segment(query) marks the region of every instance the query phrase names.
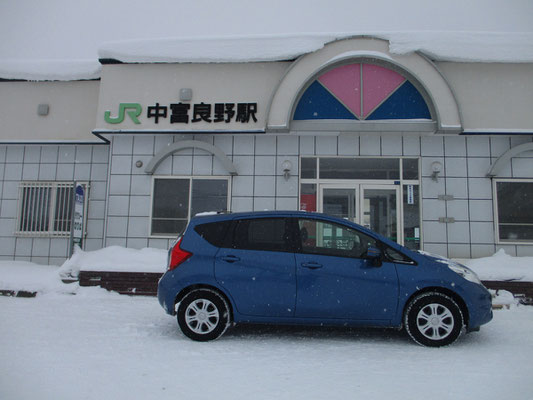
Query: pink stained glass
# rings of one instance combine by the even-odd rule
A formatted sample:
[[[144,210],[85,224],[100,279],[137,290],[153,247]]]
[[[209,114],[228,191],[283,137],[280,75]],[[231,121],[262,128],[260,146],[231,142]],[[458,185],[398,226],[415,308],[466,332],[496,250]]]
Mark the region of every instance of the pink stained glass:
[[[402,75],[392,70],[379,66],[371,64],[363,64],[362,74],[363,88],[363,113],[362,118],[366,117],[391,94],[406,80]]]
[[[321,75],[318,79],[321,84],[327,89],[359,118],[361,114],[361,85],[360,64],[351,64],[349,65],[341,66],[333,69]]]

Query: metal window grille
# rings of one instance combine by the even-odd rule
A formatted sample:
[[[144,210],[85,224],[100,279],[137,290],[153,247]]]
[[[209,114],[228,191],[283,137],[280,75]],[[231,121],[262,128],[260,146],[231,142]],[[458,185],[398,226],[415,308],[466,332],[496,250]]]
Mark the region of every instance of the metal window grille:
[[[70,236],[71,230],[72,200],[74,186],[74,182],[22,182],[20,186],[19,199],[19,208],[16,234],[22,236],[43,236],[66,237]]]

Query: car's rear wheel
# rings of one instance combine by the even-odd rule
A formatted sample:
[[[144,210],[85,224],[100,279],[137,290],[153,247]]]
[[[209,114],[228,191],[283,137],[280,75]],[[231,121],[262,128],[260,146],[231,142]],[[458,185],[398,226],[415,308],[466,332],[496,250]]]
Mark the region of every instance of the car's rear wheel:
[[[460,335],[463,329],[464,323],[463,313],[455,301],[450,297],[444,294],[437,292],[427,292],[416,297],[409,303],[404,316],[404,323],[406,330],[412,339],[419,344],[426,346],[437,347],[449,345],[455,341]]]
[[[230,321],[228,304],[225,299],[215,291],[207,289],[199,289],[191,292],[183,298],[178,307],[177,314],[177,318],[180,328],[185,335],[191,339],[197,341],[207,341],[216,339],[224,333],[229,325]]]

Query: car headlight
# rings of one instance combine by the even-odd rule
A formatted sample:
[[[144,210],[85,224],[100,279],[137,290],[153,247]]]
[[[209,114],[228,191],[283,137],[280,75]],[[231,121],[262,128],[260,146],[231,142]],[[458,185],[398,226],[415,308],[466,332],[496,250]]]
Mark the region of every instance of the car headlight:
[[[478,284],[482,284],[479,278],[475,272],[466,267],[459,264],[453,263],[452,265],[451,263],[447,265],[451,270],[458,274],[465,279],[471,282]]]

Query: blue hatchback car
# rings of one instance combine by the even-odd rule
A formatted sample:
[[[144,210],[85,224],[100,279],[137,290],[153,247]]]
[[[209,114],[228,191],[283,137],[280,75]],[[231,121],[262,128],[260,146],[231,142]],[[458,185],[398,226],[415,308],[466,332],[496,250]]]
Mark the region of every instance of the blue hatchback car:
[[[199,216],[192,219],[184,233],[169,251],[168,269],[158,284],[158,300],[168,314],[177,316],[178,323],[183,333],[193,340],[206,341],[220,337],[232,323],[248,323],[367,326],[399,328],[404,327],[412,339],[419,344],[434,347],[451,344],[465,331],[474,331],[492,319],[491,296],[473,271],[453,261],[421,252],[414,252],[355,223],[321,214],[292,211],[272,211]]]

